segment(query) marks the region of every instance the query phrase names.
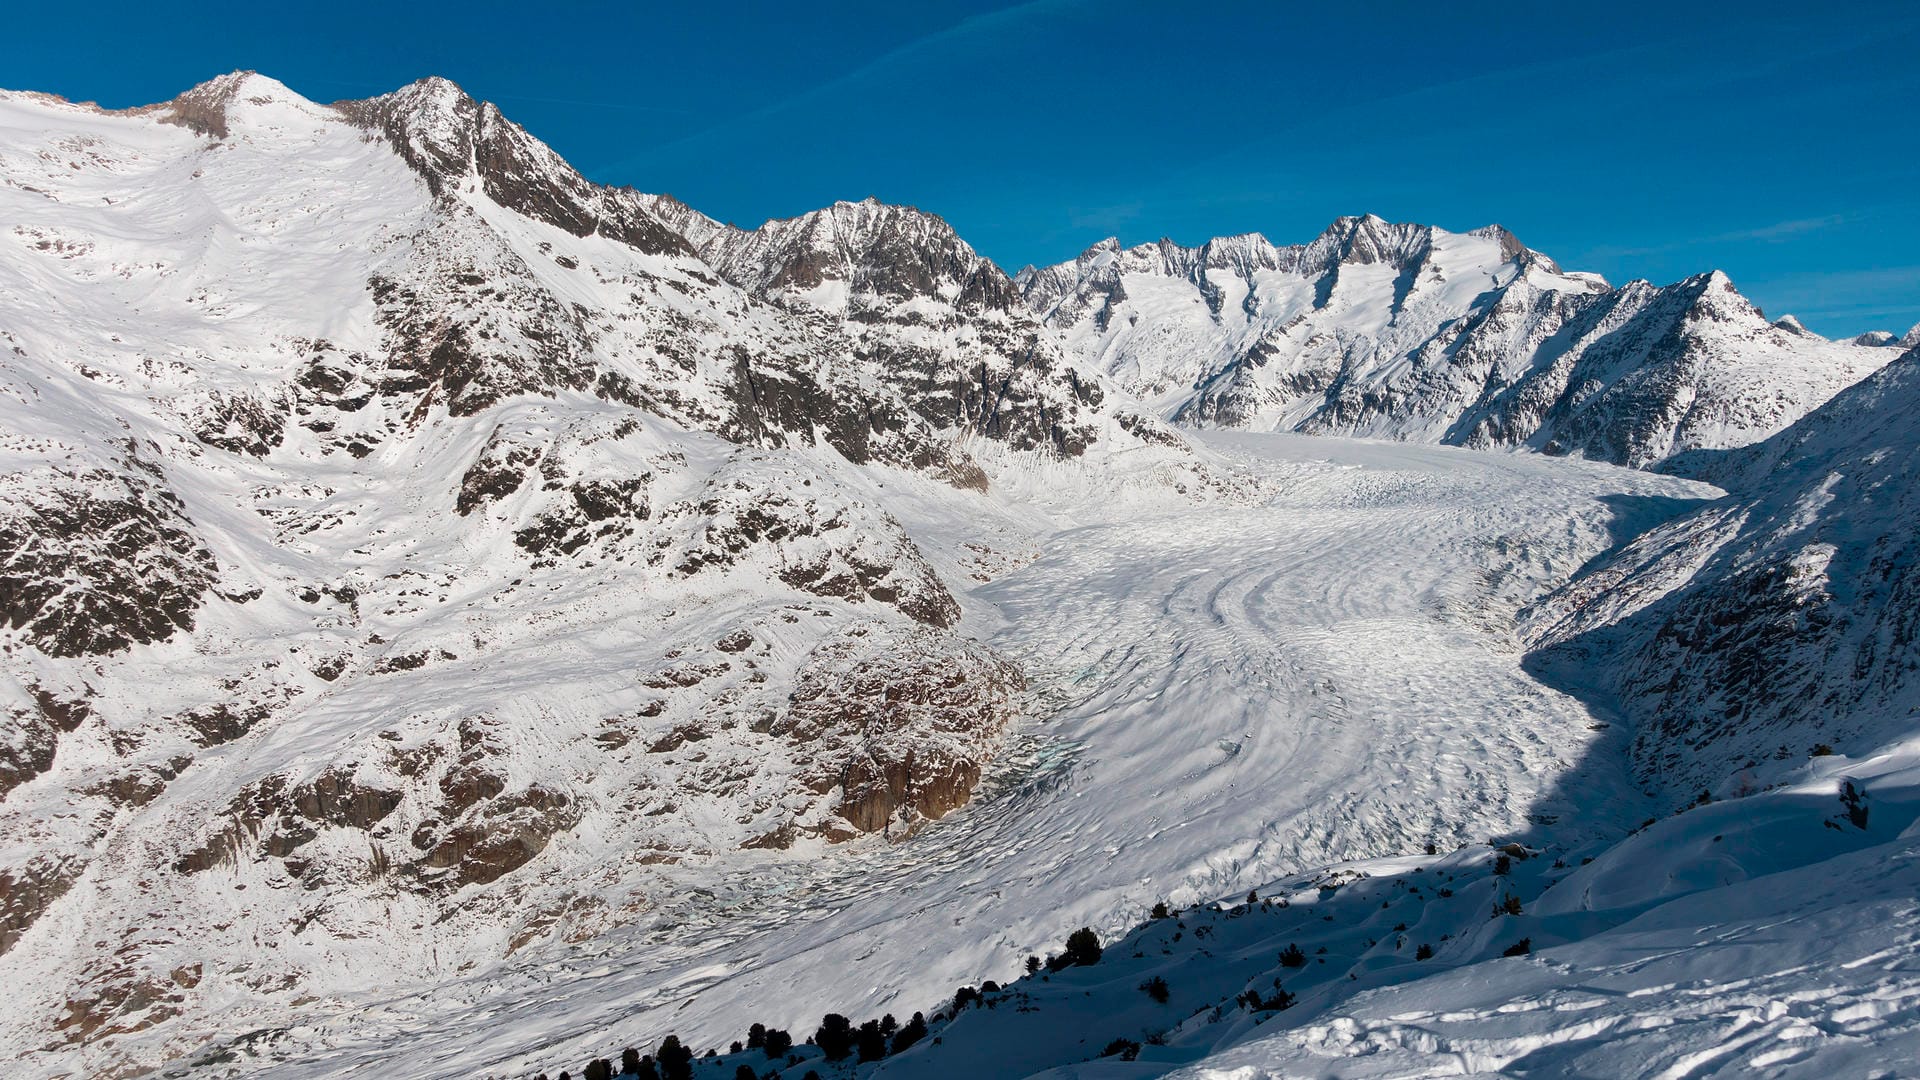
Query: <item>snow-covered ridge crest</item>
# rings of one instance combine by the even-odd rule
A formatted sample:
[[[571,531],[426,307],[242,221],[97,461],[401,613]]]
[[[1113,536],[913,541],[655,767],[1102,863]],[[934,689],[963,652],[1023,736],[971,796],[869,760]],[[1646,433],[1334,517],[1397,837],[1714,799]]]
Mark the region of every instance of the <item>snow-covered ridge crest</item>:
[[[1614,289],[1596,275],[1566,271],[1498,225],[1459,233],[1368,216],[1340,218],[1309,244],[1278,248],[1254,233],[1186,248],[1168,241],[1128,248],[1106,240],[1067,264],[1023,270],[1016,280],[1031,310],[1066,339],[1071,351],[1183,424],[1370,436],[1471,446],[1521,446],[1647,468],[1686,469],[1689,455],[1748,444],[1772,434],[1886,360],[1888,352],[1821,339],[1793,323],[1770,324],[1717,270],[1662,288],[1636,281]]]
[[[886,204],[871,196],[858,202],[844,201],[792,218],[771,220],[751,230],[721,224],[666,196],[653,197],[657,213],[689,237],[707,260],[730,279],[756,294],[789,298],[816,307],[844,309],[850,296],[869,295],[897,303],[918,299],[935,299],[969,312],[1008,310],[1018,301],[1010,281],[994,263],[976,253],[942,217],[911,207]]]
[[[372,100],[335,103],[334,107],[355,122],[382,133],[436,194],[445,194],[466,179],[477,180],[494,203],[579,236],[604,235],[650,254],[691,254],[685,239],[653,217],[631,191],[606,188],[586,180],[545,144],[505,117],[493,104],[475,101],[451,81],[433,76]]]

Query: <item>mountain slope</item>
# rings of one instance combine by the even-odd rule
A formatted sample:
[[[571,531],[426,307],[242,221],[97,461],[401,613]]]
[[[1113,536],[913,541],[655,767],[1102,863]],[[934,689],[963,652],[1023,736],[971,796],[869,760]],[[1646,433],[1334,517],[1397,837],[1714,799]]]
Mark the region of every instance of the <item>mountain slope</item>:
[[[1651,531],[1541,605],[1529,618],[1541,668],[1614,699],[1636,726],[1635,764],[1681,798],[1702,787],[1721,793],[1758,787],[1817,742],[1855,753],[1873,749],[1906,732],[1920,701],[1913,675],[1920,662],[1920,579],[1910,524],[1920,512],[1914,481],[1920,446],[1920,351],[1909,351],[1772,439],[1731,455],[1717,467],[1732,495]]]
[[[0,96],[0,203],[10,224],[0,246],[0,601],[8,675],[0,685],[0,962],[24,991],[5,1023],[6,1053],[137,1071],[192,1048],[217,1001],[277,1009],[380,982],[427,982],[643,918],[658,877],[683,862],[804,858],[872,831],[915,831],[967,801],[1026,699],[1020,669],[968,636],[954,585],[1018,552],[1030,532],[983,490],[1072,456],[1136,450],[1143,484],[1177,500],[1170,478],[1206,483],[1207,466],[1162,428],[1146,443],[1103,402],[1097,377],[953,333],[920,343],[929,377],[834,321],[772,304],[725,280],[637,194],[592,186],[525,131],[438,79],[369,101],[317,106],[264,76],[237,73],[154,108],[114,114],[29,93]],[[893,490],[977,525],[969,542],[925,548],[882,503]],[[995,393],[955,403],[975,371]]]
[[[1124,250],[1107,240],[1066,265],[1023,271],[1017,280],[1032,310],[1064,336],[1074,352],[1181,423],[1390,438],[1476,447],[1521,446],[1644,468],[1687,469],[1690,453],[1744,445],[1769,436],[1891,357],[1886,349],[1828,342],[1802,330],[1771,325],[1717,272],[1658,289],[1641,281],[1614,289],[1593,275],[1568,273],[1497,226],[1461,234],[1367,217],[1339,219],[1311,244],[1277,248],[1258,235],[1224,238],[1190,249],[1165,241]]]

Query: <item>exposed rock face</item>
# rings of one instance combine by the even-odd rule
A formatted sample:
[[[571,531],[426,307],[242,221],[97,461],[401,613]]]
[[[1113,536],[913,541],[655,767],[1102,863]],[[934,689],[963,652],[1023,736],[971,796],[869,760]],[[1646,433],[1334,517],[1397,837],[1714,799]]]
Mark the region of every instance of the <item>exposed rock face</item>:
[[[670,506],[662,514],[663,537],[652,559],[683,577],[733,567],[765,568],[787,585],[818,596],[891,605],[919,622],[945,628],[959,619],[960,607],[899,523],[876,506],[846,497],[816,472],[770,459],[748,459],[712,477],[698,498]]]
[[[0,954],[4,954],[16,944],[24,932],[55,902],[68,891],[80,868],[77,864],[55,857],[35,857],[20,865],[0,869]]]
[[[469,416],[509,396],[584,389],[592,385],[595,368],[588,354],[588,334],[579,313],[564,307],[536,281],[520,255],[499,241],[451,251],[418,237],[401,279],[376,277],[368,284],[380,323],[387,332],[387,364],[374,381],[381,393],[414,397],[426,406],[443,394],[450,413]],[[460,216],[472,212],[462,207],[449,212]]]
[[[284,402],[262,401],[245,394],[231,394],[215,391],[208,394],[204,404],[191,418],[192,431],[203,443],[230,452],[262,457],[283,442],[288,410]]]
[[[876,623],[857,626],[817,649],[800,671],[787,711],[774,725],[774,732],[813,750],[808,782],[815,791],[840,793],[835,811],[860,832],[882,831],[897,819],[909,827],[917,818],[938,819],[969,800],[1001,731],[1013,717],[1024,682],[1017,668],[978,644],[932,630],[908,630]]]
[[[485,505],[512,494],[520,488],[541,456],[541,448],[529,442],[519,443],[511,441],[500,427],[496,427],[475,461],[463,474],[456,504],[456,512],[465,517]]]
[[[1192,249],[1166,242],[1127,249],[1107,240],[1066,265],[1024,271],[1016,280],[1033,311],[1066,337],[1074,352],[1181,423],[1397,438],[1477,447],[1523,446],[1639,467],[1690,471],[1700,453],[1749,444],[1775,433],[1887,359],[1883,351],[1825,341],[1792,324],[1771,324],[1717,272],[1659,288],[1637,281],[1615,290],[1591,275],[1568,273],[1497,225],[1463,234],[1366,218],[1342,218],[1307,246],[1276,247],[1257,235],[1223,238]]]
[[[547,146],[507,119],[492,104],[477,102],[447,80],[431,77],[379,98],[337,103],[334,107],[354,122],[383,135],[398,154],[417,171],[435,195],[442,195],[466,179],[474,178],[494,203],[577,236],[602,235],[648,254],[690,254],[685,240],[649,214],[632,193],[603,188],[588,182]]]
[[[130,449],[120,468],[76,472],[51,468],[12,473],[0,478],[0,617],[49,656],[68,657],[112,653],[137,644],[163,640],[194,626],[194,616],[217,570],[213,556],[196,534],[179,499],[166,488],[160,468]]]
[[[1718,476],[1734,493],[1642,536],[1609,561],[1543,602],[1528,618],[1539,650],[1533,662],[1567,678],[1602,678],[1598,690],[1614,698],[1635,724],[1634,761],[1641,773],[1683,803],[1704,787],[1723,793],[1761,784],[1818,742],[1857,752],[1880,747],[1920,703],[1920,546],[1910,525],[1920,511],[1920,424],[1920,352],[1909,352],[1772,439],[1731,455]]]
[[[1071,363],[1052,336],[1024,311],[1012,282],[994,264],[976,254],[941,218],[907,207],[845,202],[796,218],[769,222],[751,231],[721,225],[664,196],[654,201],[656,212],[684,233],[716,271],[751,294],[792,310],[828,318],[862,368],[900,395],[919,418],[934,428],[978,433],[1016,447],[1078,456],[1097,437],[1094,417],[1106,394],[1092,376]]]

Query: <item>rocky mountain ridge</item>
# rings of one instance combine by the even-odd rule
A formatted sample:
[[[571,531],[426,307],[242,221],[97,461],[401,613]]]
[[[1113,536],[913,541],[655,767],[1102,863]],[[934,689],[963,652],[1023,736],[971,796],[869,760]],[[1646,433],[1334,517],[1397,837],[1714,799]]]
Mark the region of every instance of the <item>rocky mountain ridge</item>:
[[[1341,218],[1310,244],[1278,248],[1254,233],[1188,248],[1167,241],[1124,249],[1109,239],[1067,264],[1023,270],[1016,280],[1037,316],[1064,336],[1073,352],[1182,424],[1390,438],[1473,447],[1515,446],[1685,473],[1696,455],[1749,444],[1781,429],[1894,355],[1877,344],[1827,342],[1797,325],[1772,325],[1716,270],[1661,288],[1638,280],[1615,289],[1593,274],[1569,273],[1498,226],[1458,234],[1371,217]]]
[[[1863,754],[1907,734],[1920,701],[1920,559],[1910,525],[1920,508],[1914,482],[1920,447],[1920,350],[1909,350],[1778,435],[1728,455],[1716,468],[1716,481],[1732,490],[1728,496],[1653,529],[1539,604],[1526,618],[1538,666],[1571,684],[1588,686],[1632,723],[1636,771],[1682,803],[1703,790],[1722,797],[1767,787],[1818,745],[1823,753]]]

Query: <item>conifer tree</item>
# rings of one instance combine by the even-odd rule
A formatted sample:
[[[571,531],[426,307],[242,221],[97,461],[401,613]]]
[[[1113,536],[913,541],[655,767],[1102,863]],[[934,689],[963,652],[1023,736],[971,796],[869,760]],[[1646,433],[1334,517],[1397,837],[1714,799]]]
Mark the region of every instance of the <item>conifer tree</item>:
[[[692,1074],[693,1051],[682,1044],[676,1035],[667,1035],[655,1054],[663,1080],[691,1080]]]
[[[915,1012],[910,1020],[899,1029],[892,1042],[892,1053],[899,1054],[927,1036],[927,1026],[923,1013]]]
[[[828,1061],[837,1062],[845,1059],[852,1051],[854,1044],[854,1033],[850,1022],[845,1016],[835,1013],[828,1013],[814,1036],[815,1043],[823,1052]]]
[[[887,1039],[878,1020],[867,1020],[861,1025],[856,1038],[859,1062],[877,1061],[885,1057],[888,1049]]]

